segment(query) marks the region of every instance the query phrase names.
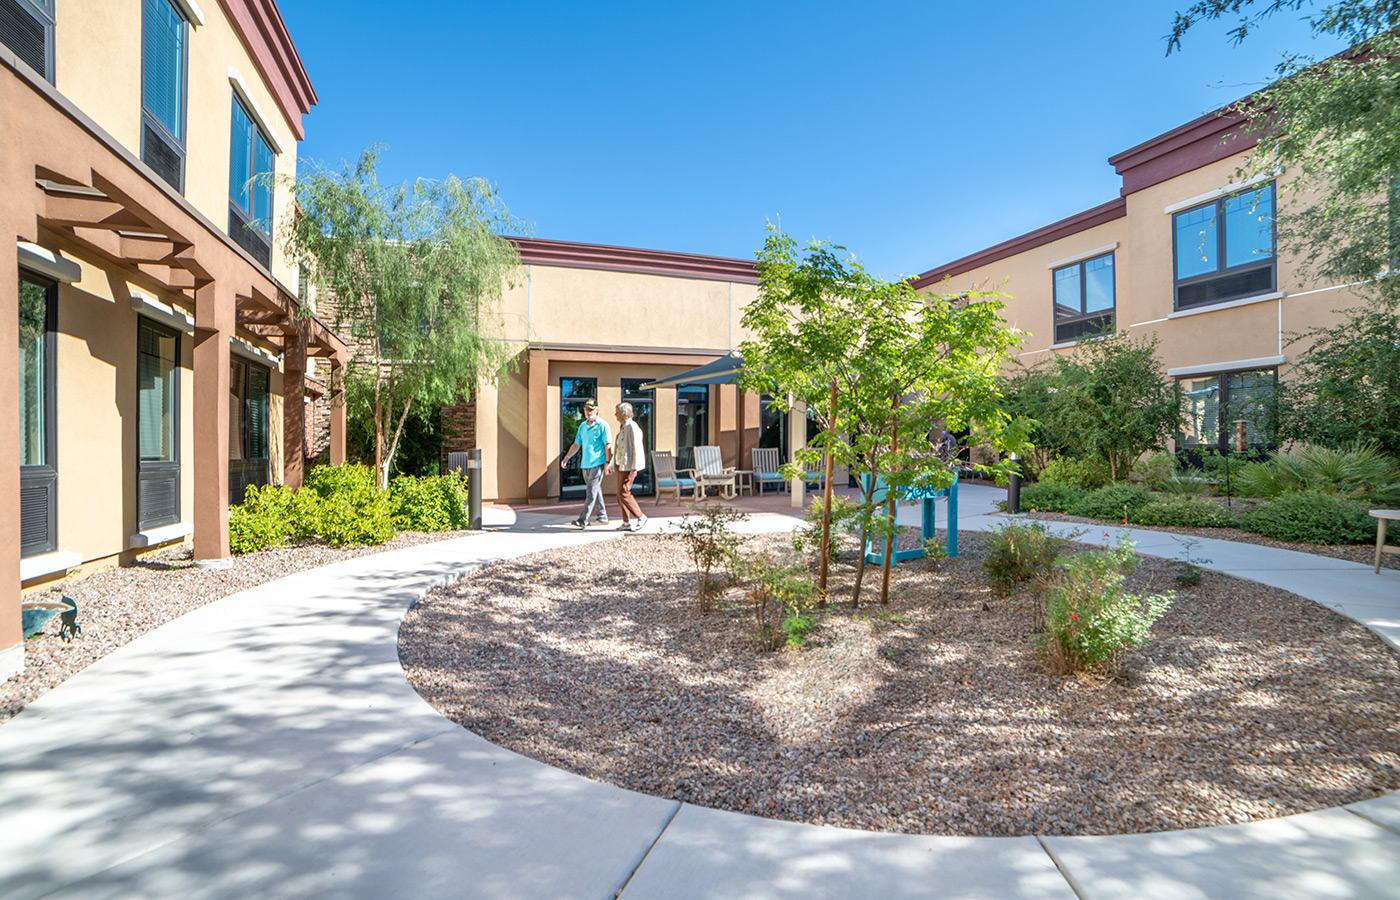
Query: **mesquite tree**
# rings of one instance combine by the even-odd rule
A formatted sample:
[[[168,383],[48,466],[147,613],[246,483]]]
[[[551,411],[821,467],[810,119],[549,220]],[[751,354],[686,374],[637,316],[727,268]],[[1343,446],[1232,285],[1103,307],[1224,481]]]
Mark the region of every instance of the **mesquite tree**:
[[[308,267],[339,331],[348,334],[353,353],[345,369],[345,392],[350,415],[373,421],[376,477],[384,487],[410,411],[448,404],[472,392],[480,380],[496,378],[509,362],[505,344],[497,340],[500,296],[518,267],[518,252],[500,233],[521,228],[504,208],[490,183],[477,179],[419,180],[411,184],[381,185],[376,172],[378,149],[371,148],[352,166],[345,163],[339,171],[312,169],[290,184],[300,210],[283,232],[288,255]]]

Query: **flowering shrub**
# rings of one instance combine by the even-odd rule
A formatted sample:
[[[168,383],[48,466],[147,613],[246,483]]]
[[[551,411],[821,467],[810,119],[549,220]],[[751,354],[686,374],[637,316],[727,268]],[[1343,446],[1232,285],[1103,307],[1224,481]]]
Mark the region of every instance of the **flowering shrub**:
[[[1142,598],[1126,593],[1123,587],[1126,577],[1138,564],[1134,542],[1124,539],[1115,547],[1083,552],[1072,557],[1058,577],[1049,585],[1044,615],[1047,632],[1036,637],[1042,657],[1050,668],[1057,673],[1082,673],[1111,675],[1118,669],[1123,652],[1148,643],[1150,628],[1173,601],[1171,593]]]

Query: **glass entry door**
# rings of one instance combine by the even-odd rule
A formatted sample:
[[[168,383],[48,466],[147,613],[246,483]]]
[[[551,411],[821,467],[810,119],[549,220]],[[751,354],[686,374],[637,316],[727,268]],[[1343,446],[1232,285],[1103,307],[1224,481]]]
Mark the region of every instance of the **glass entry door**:
[[[560,414],[560,459],[566,454],[573,443],[579,426],[585,421],[584,401],[597,399],[597,378],[583,378],[561,377],[560,382],[561,401]],[[585,492],[580,453],[575,456],[561,472],[560,499],[583,499]],[[600,408],[599,415],[604,414]]]
[[[704,385],[678,385],[677,390],[677,419],[676,464],[678,469],[694,468],[694,446],[709,444],[708,409],[708,387]]]
[[[621,379],[622,399],[631,404],[634,412],[634,419],[642,432],[644,443],[644,450],[647,467],[639,474],[633,486],[633,494],[643,496],[650,496],[654,494],[654,481],[650,453],[655,447],[655,390],[641,391],[640,386],[654,379]]]

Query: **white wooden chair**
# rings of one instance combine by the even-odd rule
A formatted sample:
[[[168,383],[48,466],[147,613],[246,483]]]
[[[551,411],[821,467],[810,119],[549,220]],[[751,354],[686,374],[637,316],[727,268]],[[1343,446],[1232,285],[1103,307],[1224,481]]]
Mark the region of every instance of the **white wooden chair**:
[[[652,451],[652,463],[656,486],[655,490],[656,496],[655,505],[659,505],[663,493],[674,493],[679,504],[684,491],[688,489],[692,495],[692,499],[698,499],[700,490],[693,469],[676,470],[674,457],[670,451]]]
[[[786,481],[779,472],[780,461],[779,448],[753,448],[752,451],[754,480],[757,492],[761,496],[766,486],[771,484],[777,486],[779,490],[786,490],[788,486]]]
[[[719,447],[711,445],[699,445],[694,448],[696,464],[695,472],[698,489],[702,497],[710,486],[717,487],[721,496],[727,499],[733,499],[737,493],[737,477],[735,468],[726,468],[723,464]]]

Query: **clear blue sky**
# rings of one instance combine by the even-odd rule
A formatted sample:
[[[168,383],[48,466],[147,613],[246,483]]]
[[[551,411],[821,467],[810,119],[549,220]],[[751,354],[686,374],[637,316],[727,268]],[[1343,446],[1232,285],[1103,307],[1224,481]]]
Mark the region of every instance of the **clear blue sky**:
[[[456,173],[494,182],[513,213],[531,224],[537,237],[747,258],[762,244],[765,222],[773,220],[798,239],[823,238],[848,246],[872,270],[889,278],[919,272],[1118,196],[1119,180],[1106,158],[1266,84],[1285,49],[1327,55],[1340,48],[1312,42],[1299,14],[1285,12],[1235,48],[1218,22],[1189,33],[1184,51],[1166,57],[1163,37],[1184,0],[1047,3],[760,3],[429,3],[401,5],[399,16],[368,0],[278,0],[321,101],[307,120],[302,156],[334,165],[376,142],[387,145],[381,176],[394,181]]]

